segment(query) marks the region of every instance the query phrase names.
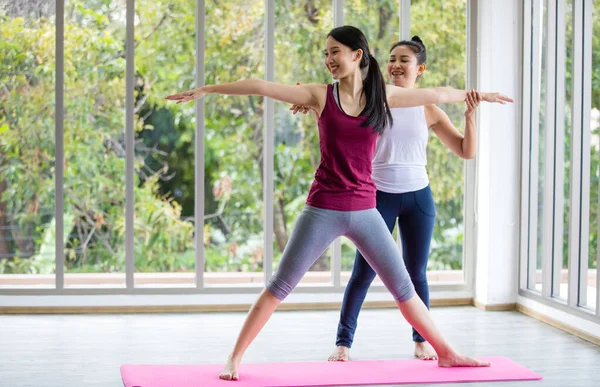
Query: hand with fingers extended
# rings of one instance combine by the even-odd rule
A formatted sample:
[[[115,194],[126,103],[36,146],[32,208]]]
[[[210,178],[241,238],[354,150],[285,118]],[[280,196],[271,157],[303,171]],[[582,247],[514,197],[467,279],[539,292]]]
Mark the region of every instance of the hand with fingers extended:
[[[482,99],[481,94],[483,94],[475,90],[471,90],[467,92],[467,98],[465,99],[466,109],[464,113],[465,117],[469,117],[474,115],[475,111],[479,105]]]
[[[478,92],[481,98],[481,101],[492,103],[499,103],[501,104],[512,103],[515,101],[509,97],[499,93],[483,92]]]
[[[309,107],[301,105],[292,105],[289,110],[290,110],[295,114],[299,112],[305,114],[307,114],[310,110],[314,110]]]
[[[177,101],[177,104],[199,99],[201,99],[206,93],[203,87],[194,89],[175,94],[167,96],[166,99],[169,100]]]

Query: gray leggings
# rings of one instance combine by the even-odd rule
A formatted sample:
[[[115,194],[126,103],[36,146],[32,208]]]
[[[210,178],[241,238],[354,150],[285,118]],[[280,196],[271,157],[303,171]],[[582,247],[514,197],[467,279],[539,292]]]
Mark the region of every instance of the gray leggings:
[[[285,248],[279,265],[276,272],[267,284],[267,289],[272,295],[281,300],[285,299],[297,285],[304,275],[317,259],[336,238],[343,235],[352,241],[370,265],[379,276],[396,301],[402,302],[407,301],[415,295],[415,290],[397,246],[386,225],[381,215],[375,208],[366,210],[354,211],[337,211],[306,206],[297,219],[290,238]]]

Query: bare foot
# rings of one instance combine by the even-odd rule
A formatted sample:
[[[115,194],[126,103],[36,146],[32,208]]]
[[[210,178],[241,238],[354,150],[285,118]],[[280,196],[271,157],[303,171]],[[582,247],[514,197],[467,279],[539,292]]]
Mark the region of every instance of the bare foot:
[[[438,365],[440,367],[486,367],[490,366],[491,362],[485,362],[474,359],[467,356],[459,354],[455,352],[446,356],[439,356]]]
[[[230,357],[227,361],[222,372],[220,373],[219,378],[225,380],[238,380],[239,378],[238,372],[239,360],[234,360]]]
[[[349,348],[344,346],[337,346],[333,353],[329,356],[328,361],[349,361]]]
[[[415,342],[415,346],[414,355],[417,358],[421,360],[436,360],[439,358],[438,357],[436,353],[432,347],[426,342]]]

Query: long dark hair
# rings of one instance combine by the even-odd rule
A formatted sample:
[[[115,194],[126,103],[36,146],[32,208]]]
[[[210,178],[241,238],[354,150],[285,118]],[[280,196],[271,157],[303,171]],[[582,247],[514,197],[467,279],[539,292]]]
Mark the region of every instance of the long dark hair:
[[[353,51],[361,49],[363,53],[360,64],[360,69],[368,68],[366,76],[363,80],[363,87],[362,91],[366,98],[366,106],[363,112],[367,117],[361,126],[373,126],[375,132],[382,133],[387,127],[391,126],[393,121],[391,113],[387,103],[386,90],[386,85],[378,64],[376,60],[370,53],[368,42],[364,34],[358,28],[351,26],[344,26],[335,28],[329,32],[328,37],[330,36],[339,42],[351,48]]]

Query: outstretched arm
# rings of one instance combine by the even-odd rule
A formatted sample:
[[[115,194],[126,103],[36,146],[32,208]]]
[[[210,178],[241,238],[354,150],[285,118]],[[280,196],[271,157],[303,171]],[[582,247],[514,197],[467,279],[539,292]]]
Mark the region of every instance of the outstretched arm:
[[[320,95],[325,95],[325,91],[326,85],[312,84],[295,86],[266,81],[258,79],[249,79],[235,82],[215,85],[209,85],[179,93],[167,96],[166,99],[176,101],[180,103],[186,102],[202,98],[207,94],[244,95],[257,95],[269,97],[279,101],[294,104],[303,105],[320,110]]]
[[[476,134],[475,112],[481,100],[480,93],[475,91],[469,91],[465,102],[466,106],[465,115],[466,122],[464,131],[464,135],[454,126],[444,111],[435,105],[429,105],[425,107],[425,112],[429,126],[439,139],[454,153],[458,156],[464,159],[470,159],[475,156],[477,143]]]
[[[392,85],[386,85],[387,100],[390,108],[411,107],[420,106],[443,103],[448,103],[463,102],[467,97],[467,91],[444,87],[410,89],[399,87]],[[499,93],[490,93],[480,92],[481,100],[487,102],[494,102],[503,104],[514,101],[512,99]]]

